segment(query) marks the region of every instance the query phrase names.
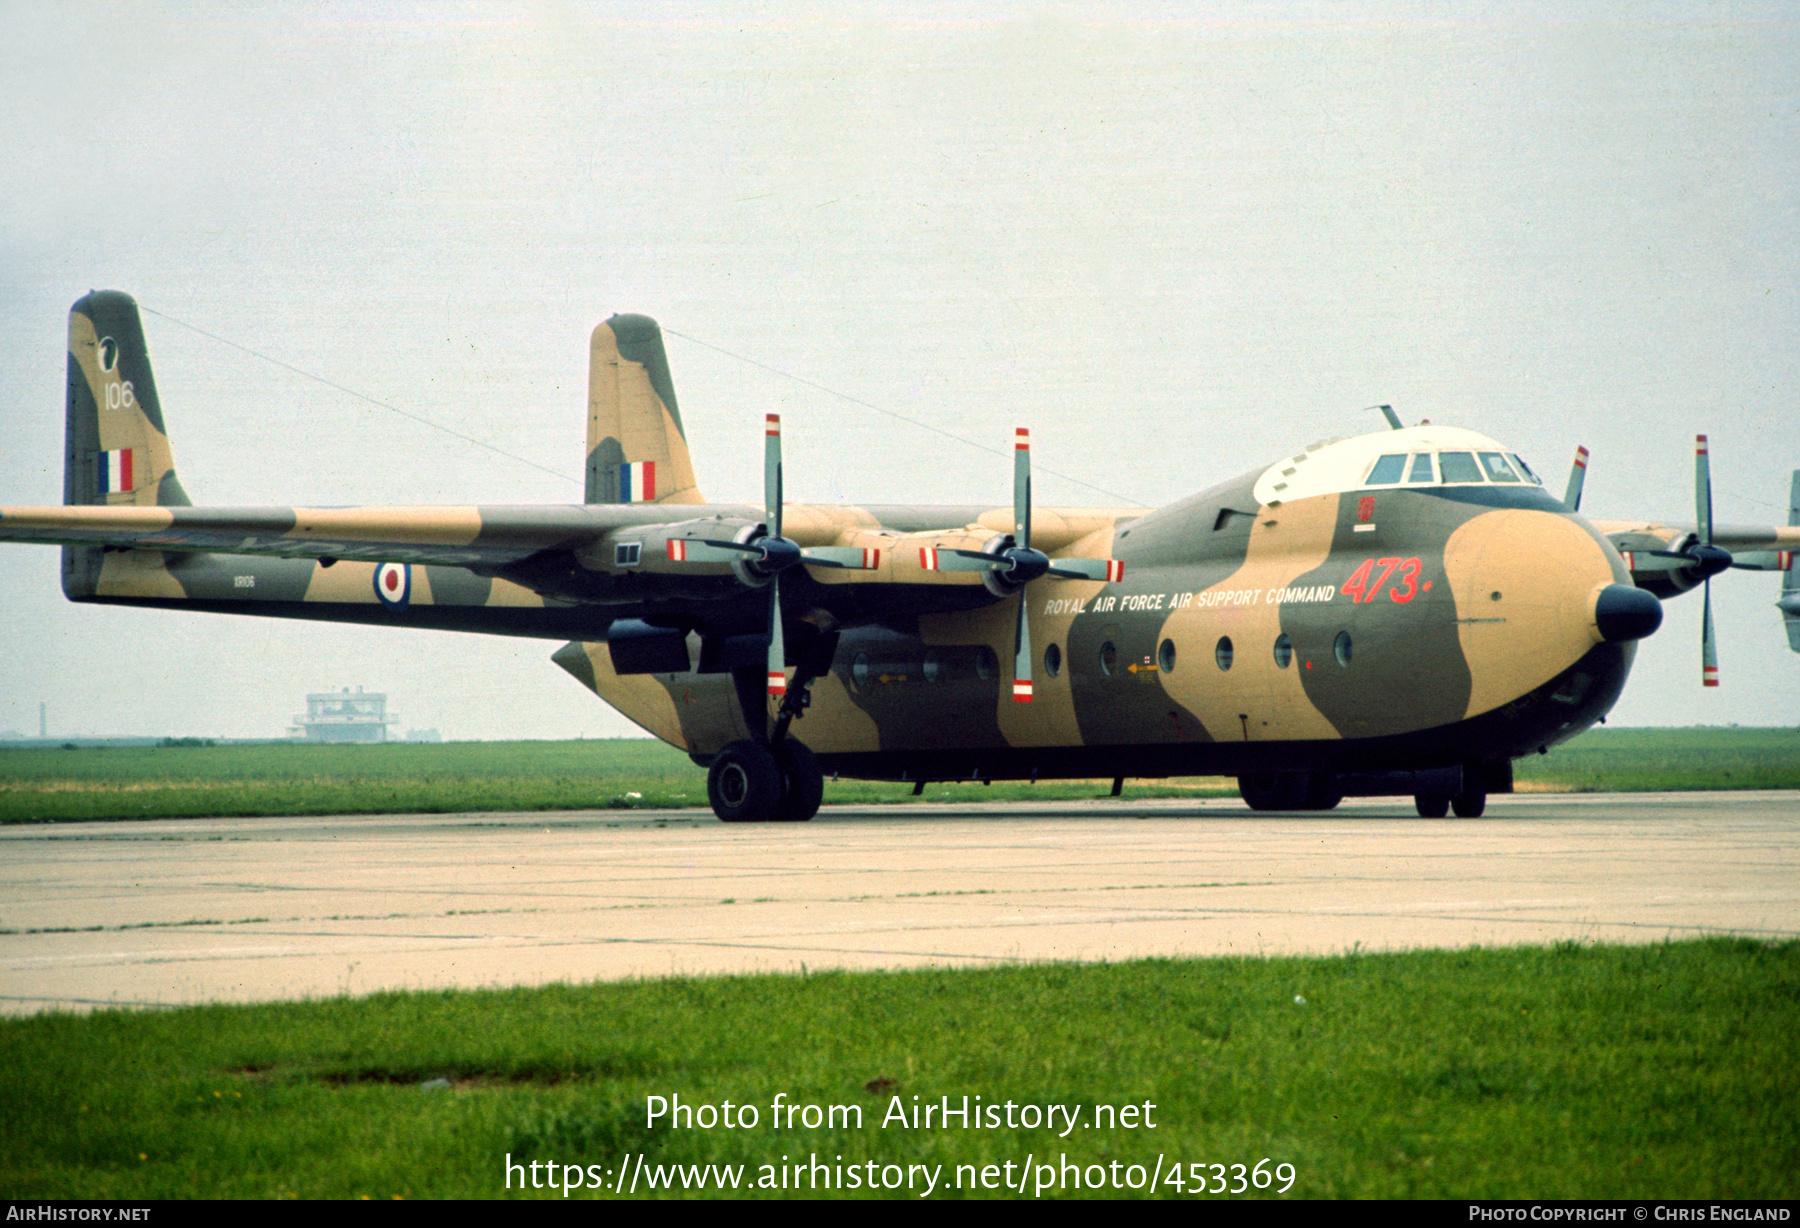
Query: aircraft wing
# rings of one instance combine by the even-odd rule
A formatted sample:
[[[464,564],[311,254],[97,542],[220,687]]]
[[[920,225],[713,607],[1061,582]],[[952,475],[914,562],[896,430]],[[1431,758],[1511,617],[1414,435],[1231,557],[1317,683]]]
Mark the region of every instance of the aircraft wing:
[[[548,550],[584,551],[623,531],[659,529],[724,536],[761,518],[762,510],[745,505],[685,505],[678,522],[664,505],[623,505],[354,507],[340,508],[52,505],[0,508],[0,541],[325,560],[354,559],[485,568],[505,566]],[[904,547],[906,538],[950,532],[1000,532],[1008,528],[1009,509],[970,507],[830,507],[798,505],[785,509],[785,533],[804,549],[840,546],[845,538],[876,534]],[[1040,542],[1054,552],[1122,518],[1141,514],[1141,508],[1113,511],[1041,509]]]
[[[1721,524],[1713,527],[1712,543],[1734,554],[1778,552],[1800,549],[1800,526],[1727,525]],[[1675,549],[1684,541],[1698,536],[1694,525],[1672,525],[1655,522],[1594,520],[1593,526],[1620,550],[1643,549],[1646,538],[1663,543],[1660,548]]]
[[[0,540],[147,550],[329,560],[345,559],[486,568],[501,568],[547,550],[584,548],[620,527],[668,521],[668,512],[660,507],[605,506],[481,507],[258,508],[130,506],[60,506],[0,508]]]
[[[612,618],[650,607],[700,623],[741,619],[740,602],[767,580],[757,549],[767,539],[765,509],[739,505],[601,505],[299,508],[87,505],[0,508],[0,540],[96,548],[70,594],[90,599],[200,601],[240,613],[313,617],[362,617],[356,608],[328,613],[323,604],[366,606],[382,595],[374,586],[396,565],[433,569],[432,602],[460,604],[451,571],[507,582],[512,589],[481,588],[468,601],[610,607]],[[1011,521],[1011,509],[968,507],[832,507],[798,505],[785,508],[783,531],[815,586],[807,600],[849,623],[883,615],[946,612],[992,603],[999,595],[983,587],[979,570],[934,567],[938,551],[978,551]],[[1087,511],[1044,509],[1042,539],[1051,551],[1067,551],[1092,533],[1109,537],[1115,516]],[[303,603],[292,608],[273,598],[279,592]],[[459,626],[450,610],[441,610],[443,626]],[[1084,566],[1078,549],[1062,566]],[[407,604],[424,602],[422,589]]]

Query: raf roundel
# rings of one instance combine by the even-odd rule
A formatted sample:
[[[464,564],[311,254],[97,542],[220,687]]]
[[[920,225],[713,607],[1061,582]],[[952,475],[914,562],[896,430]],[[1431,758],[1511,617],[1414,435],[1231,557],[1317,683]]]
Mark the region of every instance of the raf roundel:
[[[377,597],[384,606],[394,610],[405,610],[410,603],[411,577],[409,564],[386,563],[379,566],[374,573],[373,585]]]

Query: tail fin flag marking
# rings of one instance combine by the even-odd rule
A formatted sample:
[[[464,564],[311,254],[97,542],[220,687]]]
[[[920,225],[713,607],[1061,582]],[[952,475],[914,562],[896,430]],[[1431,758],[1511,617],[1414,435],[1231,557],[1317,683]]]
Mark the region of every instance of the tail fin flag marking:
[[[635,463],[627,462],[620,465],[619,503],[647,502],[656,502],[656,461],[647,461]]]
[[[127,448],[100,453],[97,476],[98,481],[97,490],[98,494],[129,493],[134,490],[134,466],[133,461],[134,449]]]

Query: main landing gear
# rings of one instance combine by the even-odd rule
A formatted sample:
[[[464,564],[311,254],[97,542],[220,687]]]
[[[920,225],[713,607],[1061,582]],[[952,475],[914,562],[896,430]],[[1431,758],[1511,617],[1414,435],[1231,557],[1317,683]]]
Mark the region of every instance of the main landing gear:
[[[804,646],[791,684],[787,687],[767,743],[748,738],[729,743],[715,755],[708,772],[708,798],[716,815],[724,822],[805,821],[813,818],[822,802],[823,775],[815,756],[803,742],[788,735],[789,724],[803,714],[810,701],[810,684],[829,667],[838,636],[827,633]],[[765,675],[760,671],[733,670],[740,700],[753,729],[767,717],[761,690]]]
[[[730,743],[715,756],[708,774],[708,796],[716,815],[725,822],[804,821],[812,818],[822,802],[823,775],[810,749],[791,736],[772,748],[747,739]]]
[[[1453,795],[1419,793],[1414,798],[1416,811],[1422,818],[1443,818],[1451,809],[1460,818],[1478,818],[1484,813],[1487,797],[1487,789],[1479,778],[1467,779],[1462,789]]]
[[[1321,811],[1334,809],[1344,796],[1335,779],[1330,773],[1271,772],[1241,775],[1237,779],[1241,796],[1250,808],[1257,811]]]

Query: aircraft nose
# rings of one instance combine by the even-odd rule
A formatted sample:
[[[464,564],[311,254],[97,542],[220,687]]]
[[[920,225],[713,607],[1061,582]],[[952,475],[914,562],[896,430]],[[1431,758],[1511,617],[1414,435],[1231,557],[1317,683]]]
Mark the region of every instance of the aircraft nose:
[[[1654,633],[1660,626],[1663,615],[1661,602],[1649,592],[1630,585],[1611,583],[1599,588],[1595,594],[1593,611],[1595,628],[1602,641],[1612,643],[1635,641]]]

